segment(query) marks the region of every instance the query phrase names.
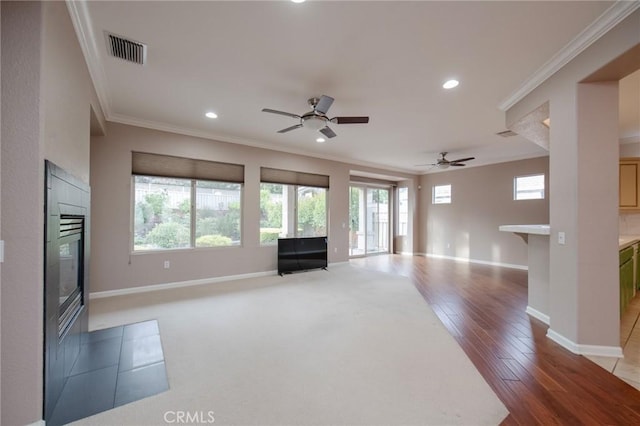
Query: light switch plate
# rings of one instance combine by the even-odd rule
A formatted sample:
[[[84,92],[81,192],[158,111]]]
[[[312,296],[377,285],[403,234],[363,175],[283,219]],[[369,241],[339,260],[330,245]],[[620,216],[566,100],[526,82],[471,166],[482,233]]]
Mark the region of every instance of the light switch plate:
[[[565,232],[558,232],[558,244],[563,245],[565,245]]]
[[[4,240],[0,240],[0,263],[3,263],[4,261]]]

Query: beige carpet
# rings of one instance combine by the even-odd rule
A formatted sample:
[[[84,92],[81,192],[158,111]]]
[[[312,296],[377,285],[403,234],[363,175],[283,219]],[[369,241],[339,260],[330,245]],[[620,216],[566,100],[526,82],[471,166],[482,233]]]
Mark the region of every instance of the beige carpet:
[[[156,318],[159,322],[170,387],[169,391],[81,420],[78,424],[105,425],[165,425],[165,411],[184,411],[208,421],[208,411],[214,411],[215,424],[259,425],[496,425],[509,413],[407,278],[368,271],[346,264],[338,264],[325,271],[314,271],[278,277],[273,276],[91,301],[90,329],[96,329]],[[176,420],[170,412],[168,420]]]

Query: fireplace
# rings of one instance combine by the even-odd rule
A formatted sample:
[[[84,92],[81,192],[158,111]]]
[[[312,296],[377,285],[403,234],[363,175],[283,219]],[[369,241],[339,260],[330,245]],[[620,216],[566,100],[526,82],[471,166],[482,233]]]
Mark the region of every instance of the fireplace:
[[[60,220],[58,248],[59,247],[59,307],[58,336],[62,339],[81,310],[83,303],[83,281],[84,275],[83,271],[84,237],[84,216],[61,215]]]
[[[90,194],[88,185],[51,162],[45,161],[45,237],[44,308],[44,420],[49,420],[56,403],[77,359],[88,328],[87,295],[89,291],[88,271],[89,259],[89,221]]]

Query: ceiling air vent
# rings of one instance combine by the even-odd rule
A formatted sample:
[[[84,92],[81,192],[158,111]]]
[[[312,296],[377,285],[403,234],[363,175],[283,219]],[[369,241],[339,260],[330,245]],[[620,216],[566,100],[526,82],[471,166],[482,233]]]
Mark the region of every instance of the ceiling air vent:
[[[114,34],[106,33],[108,49],[110,54],[115,57],[131,62],[142,65],[144,65],[146,61],[146,54],[147,46],[141,43],[123,38]]]
[[[510,130],[504,130],[506,131],[499,132],[496,134],[502,137],[512,137],[517,135],[518,134]]]

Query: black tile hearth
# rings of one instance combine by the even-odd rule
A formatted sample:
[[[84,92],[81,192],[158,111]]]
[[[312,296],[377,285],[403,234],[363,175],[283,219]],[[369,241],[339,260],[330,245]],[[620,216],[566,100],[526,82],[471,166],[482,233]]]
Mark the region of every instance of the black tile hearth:
[[[145,321],[124,326],[124,335],[123,340],[127,341],[142,337],[158,335],[159,331],[157,321]]]
[[[156,320],[142,322],[95,331],[85,334],[77,360],[57,402],[50,419],[47,419],[47,426],[63,425],[119,406],[163,392],[169,389],[158,324]]]
[[[110,339],[102,340],[81,345],[79,354],[71,372],[72,376],[90,371],[98,370],[102,368],[119,364],[122,341],[122,337],[116,337]]]
[[[53,411],[52,418],[47,421],[47,425],[62,425],[113,408],[114,404],[117,375],[117,365],[69,377],[64,387],[61,395]]]
[[[150,396],[166,391],[168,388],[168,384],[166,375],[165,362],[158,363],[118,373],[116,393],[115,391],[115,406],[119,406]]]
[[[163,353],[159,335],[148,336],[136,338],[132,340],[126,340],[122,342],[122,348],[120,356],[120,362],[119,371],[125,371],[163,361]]]

